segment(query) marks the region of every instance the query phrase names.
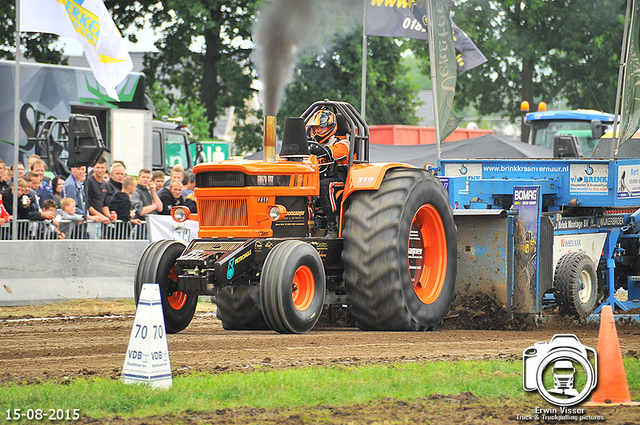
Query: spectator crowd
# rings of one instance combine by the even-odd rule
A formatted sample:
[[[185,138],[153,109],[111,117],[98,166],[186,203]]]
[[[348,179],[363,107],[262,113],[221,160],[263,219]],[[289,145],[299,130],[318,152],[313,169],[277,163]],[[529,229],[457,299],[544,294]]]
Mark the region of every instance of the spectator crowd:
[[[137,177],[127,174],[126,165],[121,161],[115,161],[108,167],[105,159],[101,157],[87,173],[86,167],[71,167],[69,176],[48,177],[46,164],[38,155],[31,155],[28,159],[26,174],[24,164],[17,163],[17,177],[14,172],[14,165],[7,167],[4,161],[0,158],[0,239],[11,239],[11,227],[8,223],[15,219],[27,225],[26,231],[19,231],[20,237],[52,239],[81,239],[89,237],[87,230],[87,223],[99,223],[99,238],[130,238],[143,239],[147,238],[145,222],[146,217],[152,214],[168,215],[173,206],[184,205],[197,212],[194,194],[195,176],[180,165],[174,165],[168,180],[162,171],[139,170]],[[17,211],[13,211],[14,187],[14,178],[17,178]],[[116,230],[117,224],[126,230]]]

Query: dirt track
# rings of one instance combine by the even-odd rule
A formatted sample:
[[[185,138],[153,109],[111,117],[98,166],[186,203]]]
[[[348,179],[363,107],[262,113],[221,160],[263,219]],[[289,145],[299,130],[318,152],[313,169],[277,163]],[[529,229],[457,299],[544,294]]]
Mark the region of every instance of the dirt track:
[[[521,358],[524,349],[538,341],[546,340],[563,330],[546,327],[525,331],[439,330],[427,333],[393,332],[365,332],[352,328],[333,328],[317,329],[305,335],[280,335],[271,331],[245,332],[225,331],[212,313],[199,314],[185,331],[168,337],[172,366],[176,372],[245,370],[252,367],[268,365],[277,368],[340,364],[344,365],[385,363],[436,359],[509,358]],[[32,382],[42,378],[62,380],[81,375],[118,375],[122,367],[134,318],[130,317],[38,320],[30,319],[0,321],[0,359],[1,381],[23,381]],[[597,343],[597,328],[591,325],[590,329],[572,330],[584,344],[595,347]],[[640,351],[640,330],[630,332],[629,337],[621,339],[623,351]]]
[[[490,358],[521,360],[523,349],[539,341],[547,341],[556,333],[574,333],[585,345],[597,347],[598,325],[571,326],[547,325],[523,331],[503,331],[443,329],[427,333],[387,332],[365,332],[352,328],[330,328],[316,329],[305,335],[280,335],[270,331],[250,332],[232,332],[223,330],[220,323],[212,313],[199,313],[189,327],[178,335],[168,335],[172,366],[175,374],[203,371],[218,373],[235,370],[249,370],[257,366],[277,368],[314,366],[380,364],[438,359],[467,359]],[[62,381],[81,376],[105,376],[118,377],[122,367],[134,318],[130,316],[103,318],[96,317],[71,319],[57,318],[49,320],[23,319],[0,319],[0,383],[15,382],[36,382],[40,379]],[[640,353],[640,325],[629,325],[618,328],[623,355],[638,357]],[[385,410],[402,411],[403,407],[393,400],[387,400],[368,407]],[[239,412],[215,416],[216,421],[226,418],[222,423],[233,423]],[[408,420],[424,421],[430,418],[403,416]],[[424,400],[428,404],[439,403],[439,400]],[[407,408],[407,414],[414,412],[414,408]],[[203,418],[190,418],[196,422]],[[454,401],[458,405],[465,402]]]

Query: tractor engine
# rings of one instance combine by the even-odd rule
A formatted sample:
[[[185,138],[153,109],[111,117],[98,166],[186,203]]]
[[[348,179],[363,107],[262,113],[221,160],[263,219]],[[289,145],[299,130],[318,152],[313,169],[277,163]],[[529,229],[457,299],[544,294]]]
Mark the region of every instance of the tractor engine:
[[[177,290],[190,295],[217,294],[219,288],[232,284],[249,285],[252,279],[259,280],[259,266],[270,249],[280,238],[310,238],[315,236],[314,213],[314,203],[319,193],[319,176],[317,159],[308,154],[304,121],[297,118],[287,118],[283,140],[283,149],[279,158],[270,158],[275,142],[275,117],[265,117],[264,149],[266,161],[260,162],[248,160],[198,164],[194,169],[196,176],[196,187],[194,191],[198,206],[197,219],[199,223],[198,239],[191,242],[176,262]],[[301,145],[305,148],[291,148]],[[295,154],[285,155],[293,150]]]
[[[196,166],[196,187],[194,191],[198,206],[199,238],[219,238],[236,237],[240,238],[309,236],[311,232],[309,224],[312,200],[319,194],[319,175],[316,161],[308,158],[300,162],[284,162],[262,163],[257,167],[255,161],[238,161],[221,164],[208,163]]]

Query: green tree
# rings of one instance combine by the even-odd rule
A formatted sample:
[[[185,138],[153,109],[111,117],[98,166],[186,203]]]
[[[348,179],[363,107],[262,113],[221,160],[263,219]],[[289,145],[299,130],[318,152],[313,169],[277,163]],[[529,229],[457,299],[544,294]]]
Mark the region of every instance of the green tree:
[[[349,102],[359,110],[361,101],[362,46],[360,29],[345,35],[337,36],[332,44],[321,52],[308,52],[303,55],[294,71],[293,80],[286,88],[284,100],[279,113],[279,122],[283,122],[286,116],[298,116],[312,103],[325,98]],[[417,86],[407,76],[408,69],[402,64],[401,53],[405,48],[402,40],[379,37],[369,37],[367,51],[367,94],[366,119],[369,124],[417,124],[418,119],[415,115],[418,105],[416,98]]]
[[[234,143],[234,154],[239,154],[252,152],[260,149],[263,142],[262,131],[263,133],[263,126],[262,122],[263,118],[263,114],[262,110],[256,111],[255,112],[245,108],[245,109],[238,111],[237,118],[239,122],[234,128],[236,135]]]
[[[155,108],[157,117],[160,118],[164,116],[175,117],[182,117],[189,130],[192,134],[194,139],[199,140],[206,140],[210,138],[210,132],[209,128],[210,124],[206,116],[206,111],[203,105],[195,103],[188,105],[184,103],[178,103],[171,106],[156,81],[152,87],[148,87],[146,91]]]
[[[541,101],[549,103],[556,101],[565,102],[570,108],[591,108],[612,110],[615,103],[615,94],[623,25],[624,1],[620,0],[526,0],[460,0],[455,2],[453,19],[459,27],[465,31],[488,59],[487,63],[459,76],[455,101],[456,111],[469,106],[475,107],[481,115],[501,113],[514,119],[519,116],[519,103],[524,99],[534,105]],[[424,58],[428,57],[428,47],[416,45],[416,53]],[[525,126],[523,137],[529,132]]]
[[[256,1],[238,0],[162,0],[154,9],[149,22],[161,32],[161,39],[155,44],[160,52],[145,55],[145,72],[149,86],[157,87],[166,97],[170,108],[180,104],[192,110],[202,104],[205,109],[205,116],[209,124],[209,136],[213,136],[214,125],[225,108],[233,106],[237,110],[245,109],[245,102],[253,93],[252,85],[254,77],[250,58],[251,48],[250,43],[252,18]]]
[[[38,62],[56,64],[66,64],[67,60],[63,55],[62,49],[58,47],[54,47],[53,43],[57,41],[59,37],[54,35],[35,33],[21,33],[21,44],[23,53],[26,58],[35,60]],[[16,28],[15,23],[16,19],[15,1],[5,1],[0,4],[0,15],[2,18],[0,21],[0,58],[12,60],[15,60],[15,32]]]

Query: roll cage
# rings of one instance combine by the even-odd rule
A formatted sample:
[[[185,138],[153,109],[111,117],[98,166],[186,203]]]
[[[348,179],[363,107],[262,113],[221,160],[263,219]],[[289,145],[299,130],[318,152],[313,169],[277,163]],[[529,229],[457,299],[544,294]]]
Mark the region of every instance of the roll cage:
[[[349,134],[350,147],[349,162],[349,169],[355,163],[369,163],[369,127],[356,109],[349,103],[325,99],[324,101],[319,101],[312,104],[305,110],[301,116],[305,121],[305,127],[313,114],[319,110],[331,110],[337,117],[339,113],[344,119],[343,124],[338,120],[339,132],[341,124],[347,127],[342,130]]]

